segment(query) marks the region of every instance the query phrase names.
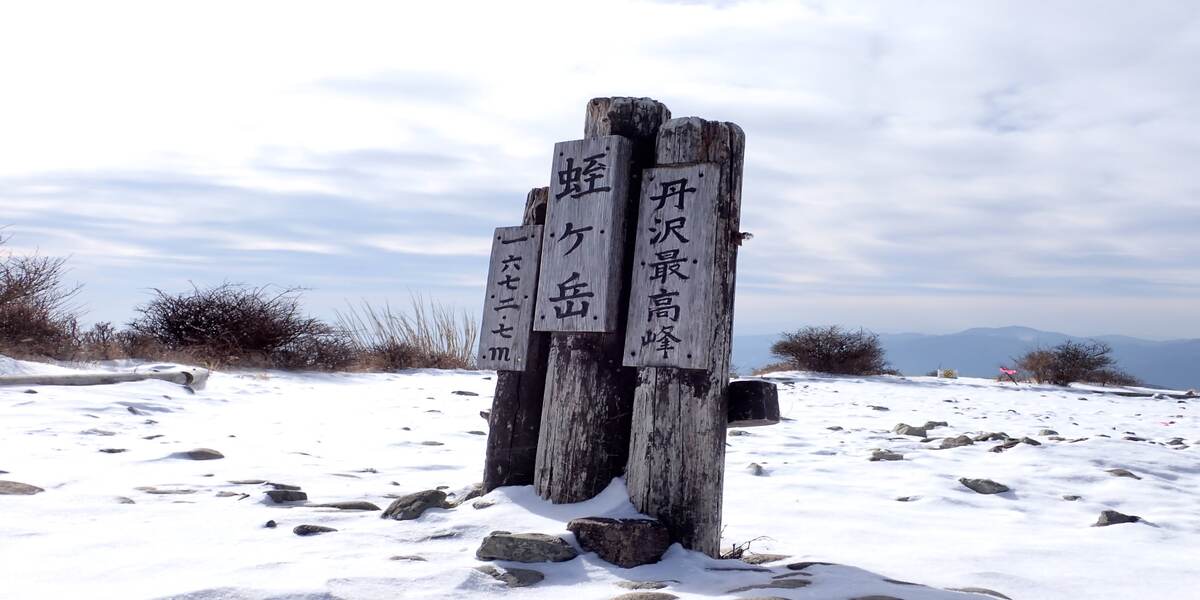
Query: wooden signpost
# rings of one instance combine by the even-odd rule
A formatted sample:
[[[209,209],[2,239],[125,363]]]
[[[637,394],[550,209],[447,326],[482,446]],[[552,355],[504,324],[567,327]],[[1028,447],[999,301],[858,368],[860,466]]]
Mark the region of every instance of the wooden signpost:
[[[524,371],[527,360],[538,275],[539,256],[542,242],[542,225],[527,225],[515,227],[502,227],[495,230],[484,305],[483,323],[479,335],[479,354],[476,361],[479,368],[514,371]]]
[[[676,542],[715,557],[719,553],[726,426],[766,426],[780,420],[774,385],[760,381],[741,381],[730,387],[729,370],[737,250],[744,236],[739,232],[744,135],[736,124],[694,118],[672,119],[666,106],[646,98],[594,98],[588,105],[584,139],[556,144],[549,187],[531,192],[524,226],[496,230],[480,347],[480,367],[499,369],[485,467],[485,488],[533,483],[539,495],[556,503],[588,500],[624,473],[633,506],[665,524]],[[533,282],[508,280],[503,266],[537,257],[538,248],[527,237],[536,233],[544,215],[539,270]],[[517,294],[524,303],[507,309],[508,293]]]

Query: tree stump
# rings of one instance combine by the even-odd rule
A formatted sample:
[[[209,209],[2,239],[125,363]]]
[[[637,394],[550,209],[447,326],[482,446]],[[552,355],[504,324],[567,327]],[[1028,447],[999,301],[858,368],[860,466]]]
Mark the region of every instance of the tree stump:
[[[719,164],[721,179],[717,211],[718,219],[712,287],[714,337],[709,370],[656,367],[640,368],[634,400],[627,480],[630,498],[637,509],[661,521],[682,546],[716,557],[720,549],[723,473],[727,420],[727,400],[737,251],[742,238],[739,230],[744,134],[736,124],[689,117],[669,120],[658,131],[656,167],[709,162]]]
[[[596,495],[624,470],[627,461],[636,370],[621,366],[628,296],[641,169],[652,166],[656,157],[655,148],[659,127],[671,117],[666,106],[650,98],[595,98],[588,103],[584,131],[587,138],[619,134],[633,141],[633,173],[626,214],[632,216],[627,223],[621,273],[620,312],[617,329],[611,333],[552,333],[551,337],[534,482],[539,495],[556,503],[571,503],[586,500]]]

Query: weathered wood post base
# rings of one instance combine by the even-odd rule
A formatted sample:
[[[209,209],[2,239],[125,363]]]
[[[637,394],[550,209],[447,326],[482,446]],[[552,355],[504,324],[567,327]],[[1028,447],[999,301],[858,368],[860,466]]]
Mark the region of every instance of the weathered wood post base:
[[[627,461],[636,370],[621,366],[632,252],[626,252],[622,265],[621,315],[614,333],[552,333],[549,352],[546,387],[538,445],[534,484],[540,496],[556,503],[578,502],[592,498],[623,472]],[[588,103],[584,129],[586,139],[615,134],[633,141],[633,173],[653,165],[658,127],[671,117],[666,106],[650,98],[595,98]],[[635,215],[640,179],[631,182],[626,214]],[[636,217],[627,222],[626,239],[632,240]]]
[[[529,485],[533,483],[549,349],[550,335],[531,331],[525,371],[497,371],[496,387],[489,419],[489,428],[483,480],[485,494],[500,486]],[[548,188],[533,188],[527,196],[522,225],[544,225]]]
[[[724,455],[727,421],[727,399],[737,250],[742,238],[739,231],[744,132],[734,123],[706,121],[695,117],[671,120],[660,127],[657,145],[657,166],[667,166],[711,162],[720,166],[720,187],[717,210],[717,228],[712,287],[713,338],[708,371],[655,366],[640,369],[634,401],[627,481],[631,501],[638,510],[660,520],[682,546],[716,557],[720,549]]]

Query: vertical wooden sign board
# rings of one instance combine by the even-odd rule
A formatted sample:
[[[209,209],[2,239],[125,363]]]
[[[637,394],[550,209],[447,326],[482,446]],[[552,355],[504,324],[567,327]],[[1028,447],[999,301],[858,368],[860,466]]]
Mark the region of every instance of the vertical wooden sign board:
[[[626,329],[624,365],[634,367],[675,367],[687,369],[707,369],[711,367],[714,252],[718,223],[716,211],[719,194],[720,169],[715,163],[702,163],[687,166],[646,169],[643,174],[628,321]]]
[[[495,230],[484,305],[484,313],[479,342],[478,368],[485,369],[524,371],[527,360],[538,275],[539,254],[542,242],[542,227],[535,225],[514,227],[502,227]]]
[[[555,144],[552,174],[544,236],[534,329],[538,331],[581,332],[615,332],[618,326],[622,246],[625,240],[625,211],[630,174],[632,143],[622,136],[604,136],[583,140]]]

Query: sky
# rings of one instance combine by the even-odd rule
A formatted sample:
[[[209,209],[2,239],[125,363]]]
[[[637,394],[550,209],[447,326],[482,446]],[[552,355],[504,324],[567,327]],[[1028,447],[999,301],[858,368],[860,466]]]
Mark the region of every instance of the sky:
[[[885,332],[945,333],[976,326],[1024,325],[1079,335],[1120,334],[1162,339],[1200,335],[1200,3],[1148,1],[606,2],[25,2],[0,5],[0,218],[10,251],[69,257],[70,277],[84,284],[85,321],[127,322],[155,288],[176,292],[227,281],[305,287],[305,307],[326,319],[360,300],[404,306],[417,293],[474,314],[481,308],[491,229],[519,223],[527,189],[548,185],[552,144],[581,137],[586,101],[597,96],[649,96],[668,104],[673,114],[736,122],[747,133],[742,228],[754,234],[739,253],[736,333],[755,334],[833,323]]]

